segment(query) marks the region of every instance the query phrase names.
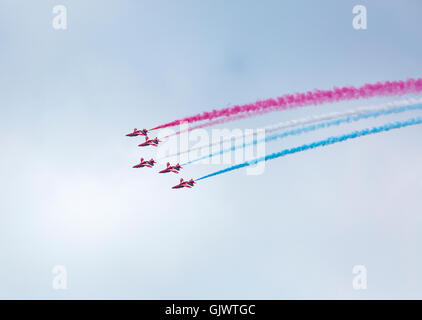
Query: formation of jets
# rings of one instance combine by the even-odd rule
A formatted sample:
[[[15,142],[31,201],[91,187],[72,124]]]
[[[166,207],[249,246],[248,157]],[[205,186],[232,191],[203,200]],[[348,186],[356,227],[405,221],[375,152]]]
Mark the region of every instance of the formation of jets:
[[[137,146],[141,147],[152,146],[157,147],[161,141],[157,137],[153,139],[149,139],[148,134],[149,130],[145,129],[139,130],[136,128],[131,132],[125,135],[129,137],[145,136],[145,141]],[[192,188],[196,182],[192,179],[185,181],[181,177],[180,183],[172,187],[172,189]],[[170,173],[170,172],[178,174],[182,167],[179,163],[172,166],[168,161],[166,168],[158,172],[161,173]],[[139,163],[133,166],[133,168],[143,168],[145,167],[152,168],[156,162],[152,157],[150,160],[144,160],[144,158],[141,158]]]

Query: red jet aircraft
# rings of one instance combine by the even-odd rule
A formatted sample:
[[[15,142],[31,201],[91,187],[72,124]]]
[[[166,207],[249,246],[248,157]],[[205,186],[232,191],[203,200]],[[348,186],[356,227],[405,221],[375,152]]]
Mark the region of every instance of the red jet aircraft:
[[[182,170],[182,168],[179,163],[175,164],[177,165],[171,166],[169,162],[167,162],[167,166],[166,169],[164,169],[158,172],[161,173],[167,173],[172,172],[178,174],[180,170],[181,168]]]
[[[146,129],[140,130],[139,131],[136,127],[133,132],[128,134],[126,134],[126,136],[133,137],[141,135],[146,136],[149,131]]]
[[[152,165],[153,167],[155,163],[156,163],[154,159],[151,158],[149,161],[145,160],[142,158],[140,159],[140,163],[132,167],[135,168],[140,168],[145,167],[152,168]]]
[[[149,145],[157,147],[159,142],[161,142],[157,137],[153,139],[149,139],[146,135],[145,139],[147,140],[145,142],[138,145],[140,147],[149,146]]]
[[[172,187],[172,189],[177,189],[186,187],[187,188],[192,188],[195,183],[196,182],[192,179],[191,179],[188,181],[184,181],[182,177],[180,180],[180,183],[177,185]]]

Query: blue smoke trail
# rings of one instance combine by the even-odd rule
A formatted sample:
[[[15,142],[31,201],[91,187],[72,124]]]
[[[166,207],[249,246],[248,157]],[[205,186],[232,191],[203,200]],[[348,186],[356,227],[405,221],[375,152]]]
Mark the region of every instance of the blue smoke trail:
[[[405,127],[420,124],[422,123],[422,117],[417,117],[404,121],[400,121],[386,124],[382,126],[364,129],[360,131],[355,131],[351,133],[338,136],[330,137],[326,139],[292,148],[283,150],[279,152],[271,154],[249,161],[206,175],[196,180],[197,181],[201,180],[224,173],[242,168],[251,165],[255,164],[262,161],[266,161],[292,154],[316,148],[325,146],[368,135]]]
[[[209,155],[203,156],[183,164],[181,165],[184,166],[190,164],[209,158],[228,152],[236,150],[240,148],[244,148],[247,146],[254,145],[260,142],[267,142],[272,141],[293,135],[301,135],[299,134],[315,131],[319,129],[328,128],[332,126],[337,126],[346,123],[348,123],[370,118],[376,118],[383,115],[395,114],[414,110],[418,110],[422,109],[422,104],[414,104],[416,105],[402,106],[390,109],[383,109],[366,113],[356,115],[328,121],[299,128],[287,131],[282,133],[271,135],[267,137],[244,144],[232,146],[231,148],[224,149],[214,153],[210,153]]]

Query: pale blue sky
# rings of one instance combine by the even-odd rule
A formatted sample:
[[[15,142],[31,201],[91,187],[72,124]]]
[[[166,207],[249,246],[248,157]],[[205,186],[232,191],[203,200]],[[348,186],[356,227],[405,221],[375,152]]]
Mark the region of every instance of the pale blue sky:
[[[422,240],[420,198],[422,186],[421,127],[409,128],[286,157],[268,163],[264,175],[248,176],[241,170],[206,180],[191,190],[170,190],[179,177],[130,168],[142,154],[149,158],[154,153],[136,148],[137,139],[123,137],[132,127],[149,127],[207,110],[310,89],[421,77],[422,65],[422,3],[418,0],[398,1],[375,0],[209,1],[0,1],[0,137],[2,152],[0,159],[0,298],[124,298],[128,299],[185,298],[252,298],[285,299],[308,298],[422,298],[422,260],[419,256]],[[226,127],[252,128],[298,117],[346,109],[356,105],[379,103],[381,99],[305,108],[232,123]],[[418,114],[414,113],[355,123],[269,144],[268,152],[335,134]],[[362,264],[368,268],[368,290],[355,292],[352,287],[352,266]],[[368,30],[359,32],[352,28],[352,7],[364,3],[368,10]],[[51,289],[53,265],[65,265],[68,273],[68,289],[62,292]],[[67,7],[68,29],[59,31],[52,28],[52,8],[59,3]],[[183,171],[182,178],[198,177],[222,166],[195,165]]]

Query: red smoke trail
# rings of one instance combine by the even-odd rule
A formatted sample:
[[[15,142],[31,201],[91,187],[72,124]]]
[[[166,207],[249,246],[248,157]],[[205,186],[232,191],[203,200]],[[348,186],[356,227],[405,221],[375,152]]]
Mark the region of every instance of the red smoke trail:
[[[273,108],[269,109],[260,111],[256,111],[249,113],[237,115],[229,116],[224,118],[218,119],[200,124],[195,126],[189,127],[187,129],[175,132],[175,133],[168,135],[162,138],[167,138],[187,132],[193,131],[194,130],[211,126],[228,122],[242,119],[258,115],[261,115],[275,110]]]
[[[242,105],[238,105],[228,108],[206,112],[167,123],[156,127],[150,130],[152,130],[176,126],[184,122],[191,123],[204,120],[210,120],[222,117],[229,117],[240,113],[262,111],[269,109],[281,110],[309,105],[316,105],[341,101],[374,97],[379,96],[386,96],[401,95],[413,93],[418,93],[422,92],[422,78],[415,79],[409,79],[405,81],[392,81],[380,82],[373,84],[366,84],[357,88],[352,86],[340,88],[335,87],[331,90],[319,90],[309,91],[305,93],[287,94],[277,98],[272,98]]]

